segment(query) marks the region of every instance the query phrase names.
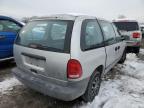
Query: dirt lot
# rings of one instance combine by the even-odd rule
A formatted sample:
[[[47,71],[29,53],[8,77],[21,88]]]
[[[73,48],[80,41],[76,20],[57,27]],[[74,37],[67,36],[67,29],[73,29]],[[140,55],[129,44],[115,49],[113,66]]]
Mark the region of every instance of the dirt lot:
[[[66,102],[58,100],[55,99],[48,96],[46,96],[42,94],[28,88],[23,85],[20,84],[13,87],[6,93],[0,93],[0,108],[76,108],[85,105],[85,103],[80,100],[82,99],[78,99],[71,102]],[[4,63],[0,63],[0,82],[4,81],[6,79],[13,78],[13,76],[10,71],[14,66],[15,68],[15,63],[13,62],[8,62]],[[107,77],[103,78],[104,81],[107,81],[115,79],[115,77],[119,77],[119,72],[123,66],[123,65],[119,67],[121,68],[116,68],[118,67],[113,68],[111,72],[109,73],[108,73]],[[143,60],[143,56],[141,54],[138,59],[139,59]],[[97,107],[100,108],[106,108],[104,107]],[[94,107],[93,107],[91,108],[96,108]],[[87,106],[86,108],[88,108]]]

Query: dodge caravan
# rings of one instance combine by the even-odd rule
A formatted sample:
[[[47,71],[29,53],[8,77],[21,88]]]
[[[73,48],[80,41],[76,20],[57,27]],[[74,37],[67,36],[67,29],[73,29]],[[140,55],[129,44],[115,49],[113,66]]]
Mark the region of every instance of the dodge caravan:
[[[101,77],[107,72],[117,63],[122,63],[126,60],[125,41],[117,31],[117,29],[111,22],[101,19],[95,17],[79,15],[80,16],[66,15],[54,15],[45,18],[41,18],[30,21],[20,32],[15,42],[14,49],[14,55],[17,67],[12,70],[14,74],[22,83],[31,88],[42,93],[55,98],[67,101],[73,100],[81,96],[86,102],[91,102],[98,93],[100,86],[101,81]]]

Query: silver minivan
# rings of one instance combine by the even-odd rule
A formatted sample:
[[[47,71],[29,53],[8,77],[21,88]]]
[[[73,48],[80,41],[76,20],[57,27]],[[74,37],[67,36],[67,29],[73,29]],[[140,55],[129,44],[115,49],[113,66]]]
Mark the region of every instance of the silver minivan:
[[[55,98],[67,101],[73,100],[81,96],[86,102],[91,102],[98,93],[100,86],[101,80],[101,76],[110,70],[117,62],[122,63],[126,60],[126,54],[125,47],[126,45],[124,40],[121,36],[117,31],[116,27],[110,22],[105,20],[99,19],[95,17],[79,15],[80,16],[68,15],[54,15],[49,17],[41,18],[30,21],[21,31],[18,36],[15,42],[14,49],[14,54],[17,67],[12,70],[14,74],[22,83],[31,88],[45,94]]]

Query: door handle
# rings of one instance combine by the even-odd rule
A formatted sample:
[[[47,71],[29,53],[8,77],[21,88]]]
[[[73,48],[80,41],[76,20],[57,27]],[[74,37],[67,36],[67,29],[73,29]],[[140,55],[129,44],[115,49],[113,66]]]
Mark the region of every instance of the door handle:
[[[120,46],[116,46],[118,47],[115,47],[115,51],[119,50],[120,48]]]
[[[120,46],[118,46],[118,51],[120,48]]]
[[[118,49],[118,47],[115,47],[115,51],[119,50]]]
[[[0,40],[2,40],[6,38],[5,36],[1,35],[0,36]]]

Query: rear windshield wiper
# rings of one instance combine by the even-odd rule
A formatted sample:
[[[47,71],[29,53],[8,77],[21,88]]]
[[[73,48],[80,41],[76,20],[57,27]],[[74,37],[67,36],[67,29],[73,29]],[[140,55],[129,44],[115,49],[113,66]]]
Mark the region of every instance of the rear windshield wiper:
[[[31,49],[32,48],[43,50],[51,50],[60,51],[64,51],[61,49],[55,48],[46,46],[36,43],[31,43],[28,45]]]
[[[43,45],[35,43],[30,43],[28,46],[31,48],[36,48],[41,49],[45,48]]]

